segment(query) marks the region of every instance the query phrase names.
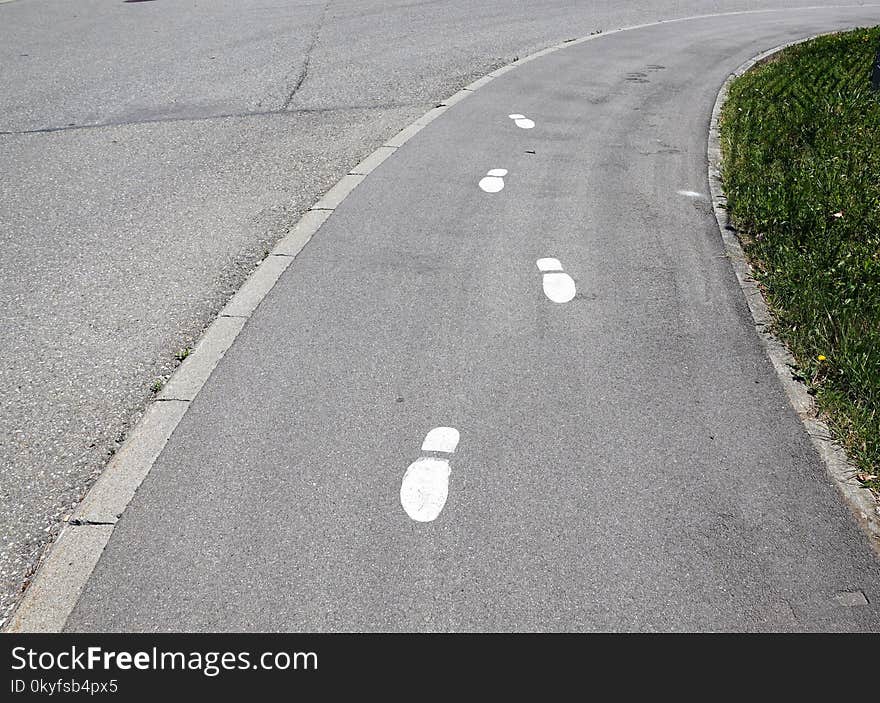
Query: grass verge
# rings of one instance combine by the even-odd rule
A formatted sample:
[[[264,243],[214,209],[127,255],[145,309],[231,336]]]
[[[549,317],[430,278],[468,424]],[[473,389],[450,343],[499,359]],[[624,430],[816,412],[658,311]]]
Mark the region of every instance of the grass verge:
[[[786,342],[832,431],[859,468],[859,478],[876,493],[880,492],[880,93],[871,89],[870,76],[880,41],[880,26],[823,37],[787,49],[733,81],[721,116],[722,178],[730,214],[775,318],[775,333]]]

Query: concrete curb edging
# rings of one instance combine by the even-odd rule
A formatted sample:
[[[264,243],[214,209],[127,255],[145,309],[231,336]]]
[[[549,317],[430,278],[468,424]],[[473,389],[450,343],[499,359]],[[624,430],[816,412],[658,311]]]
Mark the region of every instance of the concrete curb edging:
[[[806,385],[794,379],[792,372],[797,363],[790,351],[771,331],[773,320],[766,301],[752,274],[752,270],[729,218],[721,177],[720,116],[732,83],[746,72],[787,48],[819,37],[837,33],[828,32],[780,45],[762,53],[739,66],[722,85],[713,108],[709,132],[707,153],[708,165],[708,179],[712,204],[725,249],[754,320],[756,331],[776,372],[790,403],[799,417],[831,480],[852,511],[858,522],[868,534],[870,543],[876,552],[880,555],[880,506],[870,491],[854,478],[857,469],[850,461],[845,451],[834,439],[829,427],[819,416],[815,401],[809,394]]]
[[[47,549],[22,597],[1,630],[8,633],[59,632],[65,625],[112,534],[113,528],[197,395],[250,317],[294,259],[348,195],[376,168],[428,124],[475,91],[521,65],[564,48],[623,32],[642,29],[658,25],[721,17],[788,12],[792,9],[761,9],[695,15],[640,24],[607,31],[599,30],[586,36],[561,42],[523,57],[490,72],[461,89],[393,136],[355,166],[312,206],[255,269],[224,307],[199,340],[194,350],[177,369],[141,419],[132,429],[126,442],[87,493],[53,544]],[[839,9],[873,7],[877,4],[835,6]],[[810,6],[795,9],[801,12],[828,6]]]

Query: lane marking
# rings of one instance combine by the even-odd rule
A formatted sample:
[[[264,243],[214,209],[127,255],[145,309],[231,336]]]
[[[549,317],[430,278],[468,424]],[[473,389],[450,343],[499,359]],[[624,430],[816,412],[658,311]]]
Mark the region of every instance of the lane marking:
[[[509,172],[505,169],[499,169],[495,168],[488,171],[486,176],[479,181],[479,187],[484,191],[488,193],[496,193],[502,190],[505,185],[503,178]]]
[[[407,468],[402,481],[400,492],[400,502],[408,516],[413,520],[419,522],[430,522],[436,519],[444,507],[448,497],[448,484],[451,471],[449,461],[458,444],[460,435],[456,428],[446,427],[433,428],[426,436],[420,449],[424,452],[435,452],[446,453],[449,457],[420,457]]]
[[[567,274],[563,272],[560,260],[553,258],[542,258],[535,263],[542,274],[542,287],[547,298],[556,303],[567,303],[576,296],[576,288],[574,280]]]
[[[534,128],[535,124],[533,120],[527,118],[521,114],[510,114],[508,117],[514,121],[517,127],[524,129],[530,129]]]

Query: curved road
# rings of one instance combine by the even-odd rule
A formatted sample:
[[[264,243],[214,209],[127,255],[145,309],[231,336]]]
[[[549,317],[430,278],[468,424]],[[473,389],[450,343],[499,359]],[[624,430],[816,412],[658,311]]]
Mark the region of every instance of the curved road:
[[[119,523],[67,626],[72,630],[879,630],[880,564],[835,491],[763,352],[707,202],[705,147],[709,115],[718,88],[733,67],[768,47],[813,33],[878,22],[876,9],[820,10],[727,16],[660,24],[606,36],[544,56],[492,81],[429,125],[371,174],[334,213],[260,306],[194,403]],[[436,521],[416,522],[401,508],[399,492],[404,473],[420,456],[450,462],[448,498]],[[553,257],[577,287],[573,300],[544,276],[537,261]],[[420,447],[430,429],[457,428],[458,445]],[[497,180],[477,184],[493,169],[505,169],[503,190]],[[519,128],[509,114],[534,120],[534,129]],[[840,595],[862,591],[868,605]]]
[[[4,621],[45,546],[123,440],[147,402],[153,382],[173,371],[176,353],[191,345],[258,260],[321,194],[378,145],[473,78],[545,46],[602,29],[698,13],[806,5],[815,0],[643,0],[504,0],[427,2],[408,0],[213,0],[209,5],[192,0],[14,0],[0,4],[0,306],[3,311],[0,377],[0,625]]]
[[[507,0],[420,2],[409,0],[213,0],[209,5],[192,0],[14,0],[0,4],[0,307],[3,311],[0,377],[0,625],[4,621],[45,546],[123,440],[149,398],[151,384],[172,371],[176,355],[193,342],[264,253],[322,193],[376,146],[473,78],[539,48],[599,29],[697,13],[810,4],[810,0],[648,0],[640,3],[611,0]]]

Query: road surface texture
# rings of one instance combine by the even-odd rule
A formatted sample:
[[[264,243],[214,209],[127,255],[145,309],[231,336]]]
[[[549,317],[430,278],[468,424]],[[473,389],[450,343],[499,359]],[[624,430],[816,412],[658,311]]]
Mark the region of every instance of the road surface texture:
[[[0,378],[0,624],[4,620],[43,549],[142,412],[154,381],[173,370],[175,354],[190,345],[265,252],[328,187],[383,141],[475,77],[547,45],[597,30],[691,14],[810,4],[810,0],[761,2],[735,1],[500,0],[435,2],[242,0],[125,2],[118,0],[16,0],[0,3],[0,300],[3,312]]]
[[[878,9],[797,10],[699,19],[612,34],[544,56],[492,81],[424,129],[369,176],[335,212],[261,305],[188,412],[120,521],[67,626],[71,630],[304,630],[328,631],[568,630],[879,630],[880,564],[826,474],[763,349],[723,247],[706,193],[706,137],[711,109],[720,83],[741,62],[774,45],[822,31],[877,23]],[[436,521],[416,522],[399,502],[404,471],[423,455],[449,462],[448,498]],[[453,454],[421,451],[422,439],[436,427],[454,427],[461,437]],[[518,127],[510,113],[535,121],[532,129]]]

